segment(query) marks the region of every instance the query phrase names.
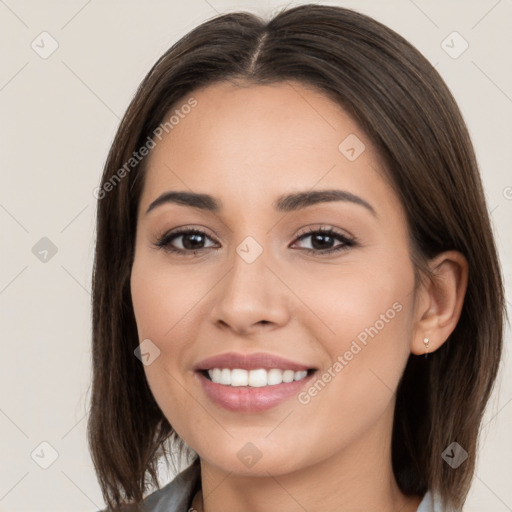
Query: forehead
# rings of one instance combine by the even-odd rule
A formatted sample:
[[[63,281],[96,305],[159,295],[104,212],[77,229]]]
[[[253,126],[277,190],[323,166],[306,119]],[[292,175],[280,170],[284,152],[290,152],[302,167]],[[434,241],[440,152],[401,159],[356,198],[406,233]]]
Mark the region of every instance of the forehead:
[[[370,141],[354,120],[337,104],[315,89],[295,82],[285,82],[268,85],[239,85],[221,82],[196,90],[172,108],[174,112],[192,96],[198,104],[185,112],[160,141],[155,139],[156,145],[149,154],[142,203],[148,203],[157,194],[167,189],[187,189],[219,196],[243,197],[246,202],[261,201],[261,197],[268,197],[269,201],[281,191],[311,189],[321,182],[321,188],[331,188],[343,185],[344,189],[360,192],[365,189],[371,194],[373,189],[385,186],[378,156]]]
[[[228,158],[234,155],[238,158],[244,154],[251,154],[251,162],[259,162],[271,156],[277,160],[281,157],[289,158],[293,154],[306,154],[306,150],[318,147],[332,155],[337,155],[340,137],[352,133],[364,140],[365,136],[352,118],[347,115],[343,109],[320,92],[302,84],[287,82],[265,85],[238,85],[222,81],[191,93],[198,104],[188,114],[174,118],[177,122],[152,152],[150,159],[169,155],[169,150],[179,151],[180,155],[187,153],[186,158],[199,158],[205,154]],[[172,109],[180,111],[180,103],[187,103],[186,97]]]

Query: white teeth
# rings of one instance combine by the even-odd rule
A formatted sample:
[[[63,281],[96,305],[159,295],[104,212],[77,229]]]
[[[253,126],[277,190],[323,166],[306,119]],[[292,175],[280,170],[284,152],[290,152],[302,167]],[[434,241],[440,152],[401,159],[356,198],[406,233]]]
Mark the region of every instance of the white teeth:
[[[214,368],[207,371],[211,380],[215,383],[237,387],[247,386],[252,387],[260,387],[269,386],[301,380],[307,376],[308,372],[305,370],[301,371],[285,370],[274,368],[269,370],[261,369],[248,370],[242,369]]]
[[[265,369],[255,369],[257,370],[252,370],[248,372],[248,385],[252,387],[260,387],[267,386],[268,381],[267,372]]]
[[[248,371],[244,369],[235,369],[231,370],[231,386],[237,386],[235,387],[243,386],[247,386],[248,384]]]
[[[231,385],[231,371],[228,369],[223,369],[222,368],[221,373],[219,380],[219,383],[226,385]]]
[[[294,379],[295,372],[292,370],[285,370],[283,373],[283,382],[288,383],[293,381]]]
[[[222,373],[220,369],[218,368],[214,368],[216,369],[210,370],[208,372],[209,374],[213,381],[214,378],[216,382],[220,382]]]
[[[280,384],[282,383],[283,373],[280,369],[277,369],[273,368],[267,372],[267,381],[268,385],[275,385]]]
[[[308,372],[305,370],[303,371],[296,371],[294,375],[294,380],[301,380],[306,377]]]

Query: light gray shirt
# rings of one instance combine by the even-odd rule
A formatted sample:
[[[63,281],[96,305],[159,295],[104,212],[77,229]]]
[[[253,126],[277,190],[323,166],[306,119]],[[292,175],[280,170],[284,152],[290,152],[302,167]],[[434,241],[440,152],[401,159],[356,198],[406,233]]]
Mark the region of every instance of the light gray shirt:
[[[194,464],[178,474],[172,481],[146,498],[139,509],[136,505],[126,506],[121,509],[122,512],[140,511],[141,512],[195,512],[191,507],[194,496],[201,486],[200,473],[200,465]],[[431,493],[427,491],[416,512],[443,512],[439,499],[434,499]]]

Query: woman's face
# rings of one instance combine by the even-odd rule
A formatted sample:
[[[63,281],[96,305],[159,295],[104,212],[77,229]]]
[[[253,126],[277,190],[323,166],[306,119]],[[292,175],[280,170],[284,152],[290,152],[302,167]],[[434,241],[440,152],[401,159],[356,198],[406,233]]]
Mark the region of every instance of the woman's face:
[[[194,92],[195,108],[178,110],[181,114],[151,151],[139,208],[135,257],[131,279],[132,298],[145,365],[147,379],[157,403],[177,433],[204,461],[226,472],[259,475],[288,473],[317,463],[351,456],[364,465],[375,450],[386,451],[391,433],[395,391],[408,357],[415,326],[413,265],[410,260],[406,222],[401,204],[383,174],[382,163],[364,132],[341,108],[321,94],[296,83],[240,87],[223,82]],[[198,202],[193,193],[211,196]],[[171,192],[191,194],[185,197],[165,195]],[[193,230],[200,233],[176,234]]]

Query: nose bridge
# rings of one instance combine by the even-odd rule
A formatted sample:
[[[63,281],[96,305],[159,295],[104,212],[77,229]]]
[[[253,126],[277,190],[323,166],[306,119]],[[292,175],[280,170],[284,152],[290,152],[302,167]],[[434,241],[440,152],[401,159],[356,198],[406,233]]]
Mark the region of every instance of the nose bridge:
[[[280,324],[286,320],[287,316],[286,299],[277,279],[267,266],[273,267],[270,247],[263,238],[263,235],[258,235],[258,240],[253,236],[247,236],[234,248],[232,256],[229,261],[231,267],[217,293],[215,305],[212,311],[212,321],[228,325],[238,331],[247,330],[259,323],[267,323]]]

